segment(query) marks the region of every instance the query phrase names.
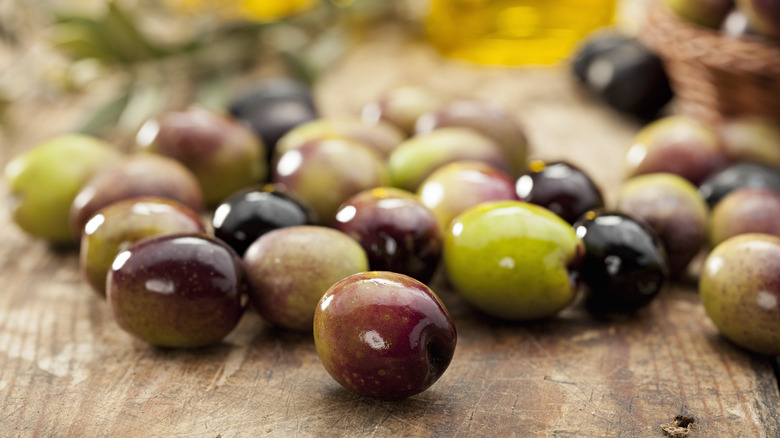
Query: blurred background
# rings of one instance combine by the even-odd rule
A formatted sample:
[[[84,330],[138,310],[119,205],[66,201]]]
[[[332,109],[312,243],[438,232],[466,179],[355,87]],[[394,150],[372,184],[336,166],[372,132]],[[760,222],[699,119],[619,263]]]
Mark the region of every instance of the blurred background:
[[[27,122],[39,107],[66,105],[93,108],[88,117],[72,115],[71,130],[109,136],[135,130],[141,121],[166,107],[180,106],[194,102],[221,108],[239,86],[267,76],[293,76],[313,84],[321,74],[336,63],[345,52],[369,32],[385,27],[430,45],[445,55],[483,64],[518,65],[557,64],[575,42],[593,28],[615,24],[628,33],[635,32],[646,0],[588,0],[576,18],[567,13],[567,2],[522,1],[494,2],[491,10],[482,0],[239,0],[222,1],[196,0],[1,0],[0,5],[0,141],[7,145],[16,127]],[[530,35],[517,35],[517,29],[543,29],[552,17],[558,28],[545,34],[546,57],[527,49],[525,57],[516,57],[517,42]],[[504,29],[484,29],[488,20]],[[481,37],[493,33],[488,44]],[[550,5],[563,4],[556,10]]]

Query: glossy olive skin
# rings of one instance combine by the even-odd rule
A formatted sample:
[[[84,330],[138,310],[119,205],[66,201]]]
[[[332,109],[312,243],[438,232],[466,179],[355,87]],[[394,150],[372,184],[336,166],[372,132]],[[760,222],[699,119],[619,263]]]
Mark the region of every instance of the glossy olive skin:
[[[699,283],[699,296],[707,314],[722,334],[736,344],[754,352],[771,356],[780,355],[780,237],[761,234],[743,234],[724,241],[709,254],[704,263]]]
[[[629,312],[645,306],[655,298],[667,281],[668,271],[666,256],[661,241],[652,229],[627,215],[616,212],[599,211],[587,214],[573,225],[577,236],[584,242],[585,254],[578,269],[582,282],[586,287],[586,307],[595,312]]]
[[[334,227],[355,239],[363,248],[368,256],[370,269],[377,271],[391,271],[407,275],[427,284],[433,276],[440,261],[443,237],[434,213],[419,201],[414,194],[399,189],[384,187],[361,192],[351,197],[341,205],[335,217]]]
[[[340,204],[354,194],[367,189],[388,185],[389,179],[387,166],[378,153],[362,143],[341,139],[312,140],[296,148],[287,151],[280,158],[274,169],[272,182],[281,186],[314,210],[323,225],[331,225]]]
[[[763,164],[743,162],[734,164],[706,179],[698,188],[700,194],[711,207],[718,203],[725,195],[734,190],[747,187],[766,187],[780,192],[780,170],[774,168]]]
[[[579,168],[569,163],[562,161],[546,163],[539,161],[534,161],[529,164],[529,170],[518,179],[516,185],[517,193],[520,200],[545,207],[569,223],[572,224],[588,211],[604,207],[604,201],[600,190],[586,173]]]
[[[714,130],[708,126],[690,117],[678,115],[657,120],[642,128],[635,137],[625,157],[626,173],[628,177],[656,173],[671,173],[681,176],[696,186],[711,175],[725,168],[729,164],[726,154],[721,146]]]
[[[458,161],[440,167],[424,180],[418,189],[417,193],[422,203],[432,210],[437,217],[441,229],[446,231],[452,219],[467,209],[484,202],[503,200],[519,200],[515,188],[515,181],[505,172],[489,164],[478,161]]]
[[[367,256],[362,248],[354,239],[334,229],[320,226],[295,226],[274,230],[257,239],[246,251],[244,259],[251,287],[250,296],[253,305],[263,318],[275,326],[298,331],[311,331],[315,309],[321,297],[331,285],[348,276],[369,269]]]
[[[70,223],[77,235],[81,235],[85,224],[98,210],[113,203],[126,199],[144,196],[162,197],[178,201],[196,212],[201,212],[204,207],[203,195],[197,179],[186,167],[174,159],[154,154],[136,154],[127,157],[113,166],[108,167],[91,178],[75,198],[70,210]]]
[[[507,320],[533,320],[553,317],[571,303],[576,296],[579,285],[576,276],[576,268],[584,252],[584,246],[570,225],[545,208],[521,201],[495,201],[478,205],[465,211],[454,219],[445,235],[443,258],[445,271],[452,286],[467,302],[488,315]]]
[[[780,192],[766,188],[743,188],[731,192],[718,202],[712,210],[710,218],[708,233],[709,244],[713,247],[733,236],[750,233],[760,233],[780,236]]]
[[[448,367],[453,357],[457,341],[456,328],[448,311],[436,294],[422,283],[402,274],[372,271],[351,276],[336,283],[325,293],[317,307],[314,319],[314,337],[317,353],[327,372],[342,386],[361,395],[381,399],[401,399],[417,394],[427,389],[439,379]]]
[[[275,78],[257,84],[247,90],[242,91],[228,106],[229,113],[239,120],[244,121],[269,149],[269,157],[273,156],[273,152],[279,139],[295,127],[316,119],[318,114],[310,86],[303,82],[289,78]]]
[[[249,185],[264,182],[268,175],[267,156],[267,148],[261,141],[248,127],[228,114],[202,107],[192,106],[182,110],[168,111],[144,123],[136,137],[137,150],[159,154],[173,158],[181,162],[190,169],[199,181],[206,205],[212,207],[234,192]]]
[[[665,173],[638,176],[625,181],[617,196],[616,210],[643,221],[656,231],[663,245],[668,258],[670,275],[682,274],[690,262],[703,248],[706,241],[707,224],[709,216],[709,208],[691,183],[679,176]]]
[[[284,227],[306,225],[313,225],[318,223],[316,216],[312,210],[290,195],[272,184],[247,189],[230,196],[215,209],[212,221],[215,236],[230,245],[239,255],[243,255],[248,247],[257,239],[267,232]]]
[[[241,260],[233,250],[220,241],[201,235],[184,235],[178,234],[154,237],[140,241],[117,255],[108,274],[107,285],[107,301],[111,312],[119,326],[129,333],[153,345],[164,347],[187,348],[206,346],[218,343],[234,329],[244,312],[248,301],[248,284]]]
[[[185,205],[173,200],[156,197],[139,197],[115,202],[97,211],[85,227],[81,238],[80,253],[80,268],[83,276],[94,290],[101,296],[105,296],[107,274],[116,255],[137,241],[154,235],[188,233],[205,234],[207,230],[197,213]]]

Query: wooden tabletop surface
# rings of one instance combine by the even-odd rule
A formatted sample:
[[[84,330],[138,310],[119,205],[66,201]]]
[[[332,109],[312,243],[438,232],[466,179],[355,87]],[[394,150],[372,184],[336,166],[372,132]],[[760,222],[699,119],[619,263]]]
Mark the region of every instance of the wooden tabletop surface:
[[[120,330],[108,313],[106,303],[92,292],[79,275],[76,251],[57,251],[19,231],[10,221],[6,185],[2,185],[0,265],[0,436],[37,436],[252,437],[261,435],[303,437],[359,436],[454,437],[672,437],[661,428],[681,416],[693,420],[690,437],[780,437],[780,401],[776,359],[749,354],[722,338],[706,316],[696,293],[695,274],[670,284],[649,307],[630,317],[598,320],[576,305],[549,322],[526,324],[501,323],[476,313],[438,282],[433,286],[448,306],[456,322],[459,340],[453,361],[443,377],[426,392],[402,401],[382,402],[353,395],[332,380],[318,361],[311,336],[274,330],[251,311],[221,345],[193,351],[153,349]],[[444,95],[484,98],[509,105],[527,129],[536,158],[568,158],[589,172],[611,200],[621,181],[622,154],[640,125],[607,109],[577,87],[564,66],[549,68],[506,68],[480,67],[443,59],[426,46],[393,29],[376,31],[319,80],[316,93],[323,115],[352,114],[389,87],[402,84],[420,84]],[[13,112],[0,157],[4,166],[10,155],[73,127],[100,99],[87,97],[63,102],[23,102]]]

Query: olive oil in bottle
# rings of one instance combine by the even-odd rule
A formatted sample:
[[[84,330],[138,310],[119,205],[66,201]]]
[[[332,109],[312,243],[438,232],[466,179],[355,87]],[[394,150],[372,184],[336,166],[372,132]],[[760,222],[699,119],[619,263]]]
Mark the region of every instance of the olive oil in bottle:
[[[446,56],[487,64],[515,65],[538,64],[545,65],[554,64],[569,55],[579,40],[598,28],[611,25],[615,16],[616,0],[431,0],[430,11],[427,18],[426,29],[428,37],[435,47]]]

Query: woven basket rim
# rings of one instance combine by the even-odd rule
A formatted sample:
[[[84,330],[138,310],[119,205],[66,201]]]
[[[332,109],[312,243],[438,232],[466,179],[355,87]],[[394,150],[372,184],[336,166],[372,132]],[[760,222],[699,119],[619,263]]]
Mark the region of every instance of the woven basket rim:
[[[743,71],[747,73],[770,76],[777,75],[780,82],[780,41],[776,43],[764,39],[724,35],[714,30],[695,25],[677,16],[658,0],[648,5],[646,18],[639,35],[641,40],[662,57],[700,63],[709,68],[731,71]]]

